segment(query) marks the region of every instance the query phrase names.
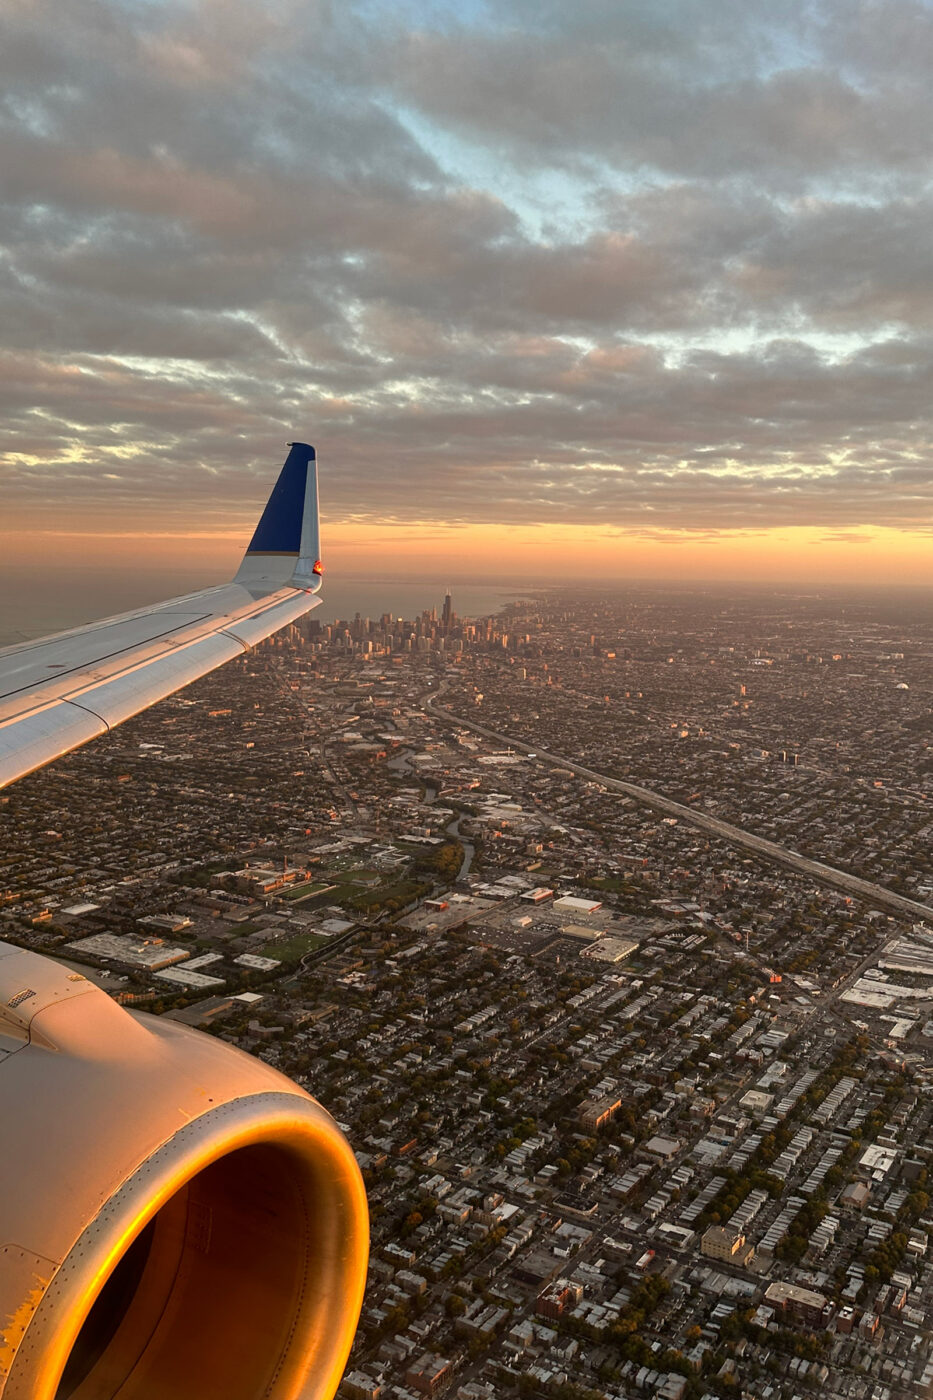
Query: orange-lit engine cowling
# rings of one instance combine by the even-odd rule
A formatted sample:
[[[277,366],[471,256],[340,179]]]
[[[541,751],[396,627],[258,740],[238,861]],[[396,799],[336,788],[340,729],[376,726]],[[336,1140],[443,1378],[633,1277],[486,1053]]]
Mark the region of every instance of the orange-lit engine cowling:
[[[290,1080],[227,1044],[163,1018],[127,1012],[89,981],[48,959],[0,943],[0,1400],[329,1400],[337,1388],[357,1324],[368,1258],[368,1218],[363,1184],[350,1148],[327,1112]]]

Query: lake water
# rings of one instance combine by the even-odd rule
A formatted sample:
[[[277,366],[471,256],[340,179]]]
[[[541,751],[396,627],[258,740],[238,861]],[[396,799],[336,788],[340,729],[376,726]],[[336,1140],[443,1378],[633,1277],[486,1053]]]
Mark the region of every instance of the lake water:
[[[59,574],[46,570],[27,571],[6,569],[0,563],[0,646],[12,645],[195,590],[217,582],[216,578],[194,574],[182,576],[176,571],[129,572],[125,569],[96,568]],[[447,584],[445,580],[385,580],[329,575],[325,582],[322,602],[314,614],[321,622],[352,619],[356,613],[377,620],[385,611],[410,620],[425,610],[435,607],[440,616]],[[535,593],[534,584],[495,583],[451,585],[454,610],[459,616],[478,617],[494,614],[510,600]]]

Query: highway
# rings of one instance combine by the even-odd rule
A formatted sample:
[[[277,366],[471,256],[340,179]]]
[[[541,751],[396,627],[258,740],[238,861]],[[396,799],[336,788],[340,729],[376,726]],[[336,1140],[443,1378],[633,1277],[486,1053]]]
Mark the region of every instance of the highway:
[[[467,718],[457,715],[426,697],[423,702],[427,711],[444,722],[468,729],[496,743],[504,745],[542,762],[562,767],[613,792],[617,792],[649,807],[724,840],[734,846],[782,866],[875,907],[898,916],[933,923],[933,908],[813,859],[639,785],[594,771],[564,756],[538,748],[507,735],[497,733]]]

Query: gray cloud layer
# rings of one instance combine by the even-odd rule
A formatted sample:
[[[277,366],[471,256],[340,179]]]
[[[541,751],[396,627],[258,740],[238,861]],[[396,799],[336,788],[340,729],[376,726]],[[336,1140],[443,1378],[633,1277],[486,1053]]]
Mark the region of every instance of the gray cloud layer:
[[[929,529],[933,491],[929,450],[933,315],[929,130],[933,127],[933,9],[917,0],[722,0],[500,1],[491,9],[310,0],[206,0],[152,6],[137,0],[8,0],[0,12],[0,404],[5,425],[4,494],[8,506],[53,499],[59,524],[85,506],[113,522],[143,508],[184,519],[193,503],[216,522],[232,497],[249,513],[285,437],[308,434],[337,467],[327,486],[333,513],[461,520],[582,520],[652,529],[879,523]]]

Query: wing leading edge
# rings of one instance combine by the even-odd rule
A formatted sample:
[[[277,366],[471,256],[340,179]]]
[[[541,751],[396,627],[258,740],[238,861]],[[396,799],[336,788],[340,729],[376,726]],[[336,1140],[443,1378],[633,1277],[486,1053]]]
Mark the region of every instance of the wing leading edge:
[[[294,442],[236,576],[232,582],[32,642],[0,650],[0,788],[99,735],[242,653],[319,605],[322,579],[316,458],[312,446]]]

